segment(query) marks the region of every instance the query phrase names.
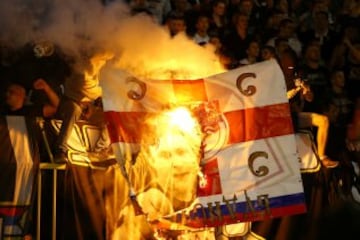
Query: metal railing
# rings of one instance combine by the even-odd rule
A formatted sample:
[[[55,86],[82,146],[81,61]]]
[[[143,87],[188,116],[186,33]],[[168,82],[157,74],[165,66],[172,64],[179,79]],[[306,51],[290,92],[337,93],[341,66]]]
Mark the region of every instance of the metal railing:
[[[56,236],[57,230],[56,231],[57,203],[57,174],[59,170],[65,170],[66,168],[66,164],[44,163],[40,163],[39,171],[37,177],[37,215],[36,236],[36,240],[40,240],[41,238],[41,222],[42,200],[42,175],[43,171],[48,170],[52,171],[52,179],[53,177],[52,186],[52,221],[51,238],[52,240],[56,240]]]
[[[52,225],[51,232],[51,240],[56,240],[57,228],[56,230],[57,218],[57,187],[58,171],[65,170],[66,168],[66,164],[59,164],[54,162],[54,158],[48,141],[44,127],[44,118],[37,118],[37,122],[39,126],[46,149],[50,162],[48,163],[40,163],[39,170],[37,176],[37,215],[36,236],[36,240],[41,240],[41,222],[42,200],[42,172],[48,170],[52,171],[52,210],[51,227]]]

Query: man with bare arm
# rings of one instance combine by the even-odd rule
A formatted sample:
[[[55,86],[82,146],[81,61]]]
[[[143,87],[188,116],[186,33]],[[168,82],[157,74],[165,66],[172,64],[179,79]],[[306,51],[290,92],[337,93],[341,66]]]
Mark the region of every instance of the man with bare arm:
[[[317,152],[321,162],[324,167],[329,168],[334,168],[338,166],[339,162],[330,159],[325,153],[328,134],[329,122],[328,117],[324,115],[316,113],[310,112],[301,112],[303,104],[304,106],[304,101],[312,101],[314,97],[309,85],[307,84],[299,78],[294,80],[295,87],[287,91],[287,96],[290,102],[291,106],[293,121],[295,128],[300,128],[317,127],[316,141],[317,145]]]

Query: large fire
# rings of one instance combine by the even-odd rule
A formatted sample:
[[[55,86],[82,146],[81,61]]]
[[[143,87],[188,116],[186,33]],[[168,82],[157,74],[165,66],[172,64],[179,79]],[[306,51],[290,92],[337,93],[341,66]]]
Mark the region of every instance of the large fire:
[[[198,104],[187,105],[181,106],[167,107],[161,111],[149,115],[145,121],[142,130],[141,144],[132,166],[128,168],[131,185],[136,193],[138,202],[144,215],[137,216],[133,207],[128,205],[122,209],[120,215],[127,219],[127,223],[125,223],[114,232],[116,233],[111,239],[118,239],[119,235],[125,231],[129,231],[133,233],[132,239],[143,239],[147,233],[144,233],[144,228],[148,230],[154,239],[164,239],[162,234],[158,234],[166,229],[179,232],[179,228],[182,235],[185,230],[190,232],[190,228],[166,221],[166,217],[176,212],[190,208],[196,198],[197,190],[199,185],[204,183],[203,175],[201,172],[202,145],[205,136],[202,130],[201,122],[194,112],[194,105],[198,107]]]
[[[163,221],[168,216],[178,211],[190,208],[196,198],[198,186],[202,186],[207,183],[201,171],[201,162],[204,149],[202,145],[206,136],[203,129],[204,119],[199,118],[193,109],[204,103],[194,103],[182,102],[186,97],[177,96],[179,101],[170,106],[164,106],[148,116],[143,125],[138,127],[141,132],[141,142],[136,153],[123,152],[125,161],[121,163],[122,176],[127,180],[124,188],[124,179],[119,180],[122,185],[122,194],[125,200],[128,193],[134,193],[143,213],[142,217],[137,215],[132,206],[119,201],[115,211],[109,214],[114,222],[112,239],[121,239],[123,232],[129,233],[129,237],[136,240],[151,237],[155,239],[163,239],[158,230],[164,230],[156,223]],[[217,56],[212,53],[210,48],[200,47],[181,35],[169,40],[166,33],[161,31],[155,36],[160,35],[163,39],[162,44],[154,48],[144,47],[140,50],[135,42],[132,48],[123,48],[120,57],[108,51],[99,52],[90,59],[89,66],[84,72],[85,78],[98,78],[101,70],[106,63],[111,59],[111,67],[122,69],[140,78],[165,80],[172,79],[197,79],[207,76],[221,73],[225,71]],[[192,54],[179,53],[185,49]],[[174,230],[174,225],[164,227]],[[136,39],[143,39],[143,36],[139,38],[132,36]],[[179,227],[183,229],[188,229],[184,226]]]
[[[204,135],[201,130],[201,126],[199,121],[189,107],[181,106],[165,110],[148,118],[146,123],[147,127],[143,137],[143,142],[136,163],[142,166],[147,165],[148,170],[152,172],[152,186],[141,192],[138,196],[139,202],[143,209],[148,215],[148,222],[156,221],[160,220],[165,216],[180,210],[190,207],[196,197],[197,188],[199,183],[199,176],[201,176],[200,162],[201,158],[201,148]]]
[[[174,210],[178,210],[184,207],[194,199],[196,192],[197,174],[199,170],[200,154],[200,148],[202,140],[200,127],[196,120],[185,107],[181,107],[168,111],[163,112],[157,115],[152,118],[148,119],[149,125],[152,129],[143,133],[146,135],[142,139],[153,138],[152,144],[144,143],[140,151],[140,156],[145,158],[151,168],[155,170],[155,174],[156,180],[161,187],[168,196]]]
[[[151,237],[155,239],[163,239],[159,232],[167,228],[171,230],[188,229],[188,227],[179,225],[175,226],[172,224],[160,227],[158,223],[164,221],[167,216],[191,207],[196,199],[198,187],[204,185],[206,181],[201,170],[201,161],[204,155],[203,143],[207,135],[204,131],[204,122],[209,122],[203,118],[208,116],[209,105],[202,102],[185,102],[181,96],[177,96],[177,103],[168,103],[163,106],[157,105],[145,118],[143,125],[138,127],[141,133],[140,142],[136,150],[122,149],[120,155],[124,156],[125,162],[119,162],[122,170],[122,177],[126,179],[124,188],[124,179],[120,179],[123,191],[123,198],[128,201],[127,197],[128,193],[134,193],[143,215],[139,217],[132,205],[119,202],[115,208],[110,214],[117,226],[112,226],[114,233],[111,239],[117,239],[125,232],[131,232],[131,239],[141,239]],[[93,78],[98,76],[100,70],[108,60],[113,59],[113,55],[105,52],[93,56],[90,60],[91,68],[85,72],[85,77]],[[120,226],[116,223],[122,218]],[[172,72],[174,76],[179,74]]]
[[[63,0],[47,1],[32,1],[31,6],[20,1],[1,1],[0,11],[5,16],[2,21],[5,35],[0,39],[7,39],[19,45],[39,39],[45,39],[57,46],[67,55],[77,60],[83,58],[82,53],[96,49],[105,50],[87,62],[88,66],[80,66],[84,72],[85,78],[98,78],[100,71],[106,62],[111,59],[115,67],[123,69],[138,77],[153,79],[196,79],[224,72],[225,70],[211,46],[203,47],[196,44],[182,33],[172,38],[164,27],[152,21],[149,17],[143,16],[130,17],[127,7],[119,1],[114,1],[106,7],[101,5],[101,1],[95,0],[87,1],[85,8],[83,1]],[[148,118],[146,124],[149,130],[144,132],[143,141],[136,156],[134,165],[130,168],[130,163],[126,162],[127,166],[121,166],[122,170],[126,169],[133,180],[133,184],[147,218],[154,219],[178,210],[189,205],[195,196],[198,177],[201,173],[199,162],[201,158],[201,147],[203,136],[199,122],[187,107],[182,107],[175,109],[164,110],[157,115]],[[125,203],[129,187],[120,172],[116,177],[119,189],[114,190],[118,196],[117,203],[107,203],[116,205],[114,213],[112,207],[106,206],[109,210],[108,219],[109,224],[113,224],[110,228],[119,230],[120,234],[114,233],[113,239],[124,239],[123,233],[129,233],[128,239],[141,239],[141,231],[148,231],[144,217],[137,217],[133,215],[132,206]],[[122,86],[115,86],[121,91]],[[148,185],[153,188],[147,189]]]

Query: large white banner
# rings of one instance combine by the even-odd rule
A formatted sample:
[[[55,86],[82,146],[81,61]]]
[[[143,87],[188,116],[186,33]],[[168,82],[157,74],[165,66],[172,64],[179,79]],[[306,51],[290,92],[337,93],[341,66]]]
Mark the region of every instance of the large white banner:
[[[152,219],[164,223],[185,225],[191,227],[210,227],[239,222],[260,220],[305,212],[304,194],[300,172],[300,161],[297,153],[294,133],[283,74],[276,61],[267,61],[246,66],[221,74],[192,80],[176,79],[163,80],[145,79],[134,76],[120,69],[105,67],[101,75],[104,109],[108,123],[108,128],[113,148],[119,163],[124,166],[125,172],[143,210]],[[193,120],[191,131],[186,130],[180,126],[188,124],[188,118]],[[187,111],[189,116],[172,114],[179,109]]]

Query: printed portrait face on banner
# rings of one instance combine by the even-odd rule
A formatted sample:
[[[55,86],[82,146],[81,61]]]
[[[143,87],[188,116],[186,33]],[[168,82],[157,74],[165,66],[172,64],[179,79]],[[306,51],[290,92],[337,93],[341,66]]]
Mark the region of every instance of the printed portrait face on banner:
[[[200,125],[188,109],[184,107],[167,110],[149,117],[146,121],[147,128],[143,133],[143,139],[145,143],[141,144],[140,156],[144,154],[149,167],[154,170],[157,183],[169,199],[173,206],[174,210],[178,210],[179,208],[183,208],[193,200],[195,199],[198,173],[200,170],[200,150],[202,139],[202,135]]]

